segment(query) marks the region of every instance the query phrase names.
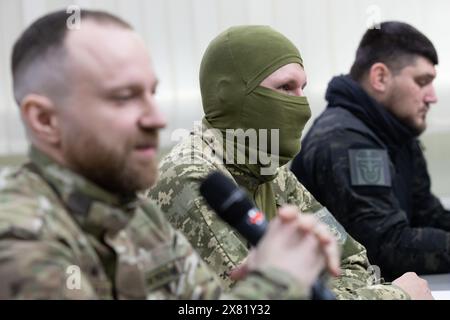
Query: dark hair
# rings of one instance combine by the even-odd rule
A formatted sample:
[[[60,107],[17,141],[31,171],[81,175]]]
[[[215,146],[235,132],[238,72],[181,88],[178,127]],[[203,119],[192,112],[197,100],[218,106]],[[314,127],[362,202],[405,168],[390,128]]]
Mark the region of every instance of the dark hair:
[[[73,13],[67,13],[66,10],[60,10],[45,15],[33,22],[20,36],[15,43],[13,47],[11,62],[11,66],[14,83],[14,87],[19,84],[16,79],[18,71],[25,68],[34,61],[44,58],[47,53],[51,50],[63,48],[64,40],[68,30],[67,22]],[[81,10],[80,15],[81,22],[85,20],[90,19],[98,23],[108,23],[117,25],[127,29],[133,29],[130,25],[121,19],[113,15],[103,11]]]
[[[363,36],[356,53],[356,57],[350,72],[350,76],[357,81],[361,81],[363,77],[374,63],[381,62],[387,65],[394,73],[398,72],[407,65],[413,63],[417,56],[421,56],[427,59],[435,65],[438,64],[438,58],[436,50],[431,41],[423,34],[411,25],[405,23],[394,21],[380,23],[380,28],[375,28],[367,30]]]

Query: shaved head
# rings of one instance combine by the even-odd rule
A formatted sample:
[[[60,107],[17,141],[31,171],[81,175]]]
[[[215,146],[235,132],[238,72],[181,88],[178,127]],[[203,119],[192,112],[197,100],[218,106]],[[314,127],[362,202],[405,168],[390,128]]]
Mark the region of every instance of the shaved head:
[[[78,30],[70,30],[67,26],[67,22],[71,15],[62,10],[51,13],[37,20],[24,31],[14,45],[12,56],[12,68],[14,95],[16,102],[20,105],[24,97],[32,93],[45,96],[54,102],[58,104],[62,103],[64,98],[70,93],[71,79],[70,65],[67,59],[67,48],[65,44],[68,32],[75,32]],[[83,22],[89,20],[99,24],[112,24],[125,29],[132,29],[130,25],[119,18],[105,12],[97,11],[83,10],[80,15],[81,21],[81,28],[83,28]]]
[[[66,24],[68,16],[64,11],[44,16],[27,29],[15,45],[13,57],[14,90],[31,144],[60,164],[93,182],[104,189],[122,196],[133,195],[136,191],[148,189],[157,179],[157,152],[159,130],[165,126],[165,119],[159,111],[155,98],[156,87],[158,82],[144,41],[129,25],[106,13],[84,11],[81,15],[81,28],[69,29]]]
[[[70,73],[66,64],[66,49],[62,46],[49,49],[39,60],[35,60],[25,64],[18,68],[14,76],[14,97],[19,106],[26,95],[33,93],[46,96],[53,101],[58,104],[62,102],[62,98],[69,94],[68,89],[70,86]]]

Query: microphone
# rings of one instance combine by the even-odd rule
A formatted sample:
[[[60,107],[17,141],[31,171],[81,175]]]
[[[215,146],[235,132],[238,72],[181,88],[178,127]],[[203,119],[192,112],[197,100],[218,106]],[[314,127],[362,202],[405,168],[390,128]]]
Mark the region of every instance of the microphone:
[[[239,187],[230,179],[217,170],[206,177],[200,186],[200,192],[210,206],[218,215],[222,219],[237,230],[252,246],[256,246],[259,241],[267,229],[268,223],[263,212],[257,209],[248,197],[243,189]],[[312,287],[312,300],[335,300],[334,294],[328,289],[324,285],[321,280],[317,280]]]

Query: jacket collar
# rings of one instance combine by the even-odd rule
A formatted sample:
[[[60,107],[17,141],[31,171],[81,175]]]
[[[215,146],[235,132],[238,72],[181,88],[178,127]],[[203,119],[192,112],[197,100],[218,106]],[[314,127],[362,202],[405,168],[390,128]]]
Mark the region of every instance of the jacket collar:
[[[328,104],[327,108],[341,107],[347,110],[366,124],[382,141],[388,145],[400,146],[416,136],[413,130],[408,127],[401,122],[383,106],[365,92],[361,86],[348,76],[342,76],[334,77],[330,82],[327,90],[326,97]]]
[[[81,226],[85,230],[96,235],[102,234],[106,232],[111,233],[116,233],[125,227],[133,215],[134,210],[137,206],[137,199],[123,199],[103,189],[81,176],[57,163],[49,157],[34,147],[31,147],[29,153],[31,169],[41,176],[51,187],[56,193],[60,200]]]

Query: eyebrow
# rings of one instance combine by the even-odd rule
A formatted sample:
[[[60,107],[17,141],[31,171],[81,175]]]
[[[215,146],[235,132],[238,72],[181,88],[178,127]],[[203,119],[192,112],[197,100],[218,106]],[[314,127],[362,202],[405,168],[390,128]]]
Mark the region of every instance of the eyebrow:
[[[280,83],[286,83],[298,85],[301,81],[297,79],[292,78],[289,76],[287,76],[280,79],[279,80]],[[302,90],[306,87],[308,82],[306,80],[305,82],[302,86]]]
[[[140,88],[142,87],[142,83],[134,81],[117,85],[114,85],[108,88],[106,88],[107,91],[112,92],[129,89],[135,89]],[[154,92],[159,84],[159,79],[155,79],[155,80],[151,86],[151,90]]]
[[[418,78],[428,78],[433,79],[437,76],[435,74],[429,73],[425,73],[427,74],[422,74],[415,77]]]
[[[417,81],[426,81],[427,83],[431,83],[436,77],[436,75],[429,73],[425,73],[427,74],[418,75],[413,78]]]

